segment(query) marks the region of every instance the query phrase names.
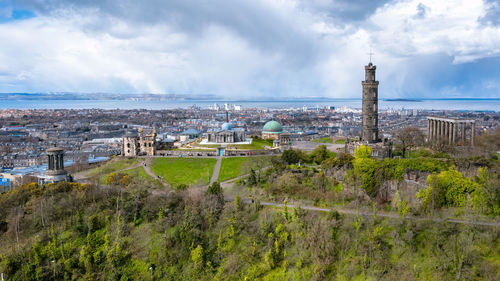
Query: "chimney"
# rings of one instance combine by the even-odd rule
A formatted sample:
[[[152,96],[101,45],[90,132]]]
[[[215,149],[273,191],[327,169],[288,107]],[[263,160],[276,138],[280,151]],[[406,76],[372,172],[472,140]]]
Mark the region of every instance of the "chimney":
[[[228,111],[226,111],[226,123],[229,123]]]

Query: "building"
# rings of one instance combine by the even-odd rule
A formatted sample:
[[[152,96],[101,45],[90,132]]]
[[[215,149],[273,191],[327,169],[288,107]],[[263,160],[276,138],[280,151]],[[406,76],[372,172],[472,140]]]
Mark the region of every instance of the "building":
[[[272,120],[273,121],[268,121],[264,126],[262,130],[262,134],[261,135],[262,139],[269,139],[278,140],[280,136],[283,132],[283,128],[282,128],[281,124],[276,121]]]
[[[226,122],[218,129],[209,130],[207,133],[208,137],[207,138],[207,143],[232,143],[245,142],[247,141],[245,131],[243,128],[233,128],[229,120],[228,114],[226,111]]]
[[[377,67],[370,62],[365,68],[365,81],[362,81],[362,140],[371,143],[375,143],[379,141],[378,134],[378,89],[379,81],[376,81],[375,73]]]
[[[198,130],[191,128],[180,133],[179,138],[180,141],[183,142],[185,141],[197,139],[199,137],[200,133]]]
[[[141,127],[137,132],[131,131],[126,134],[123,138],[122,149],[122,156],[139,156],[141,155],[154,156],[156,152],[156,130],[154,129],[149,133],[144,132]]]
[[[64,168],[64,150],[58,147],[54,147],[47,150],[48,164],[48,168],[44,175],[39,177],[39,183],[42,184],[54,183],[62,181],[71,181],[71,177],[69,176],[67,172]]]

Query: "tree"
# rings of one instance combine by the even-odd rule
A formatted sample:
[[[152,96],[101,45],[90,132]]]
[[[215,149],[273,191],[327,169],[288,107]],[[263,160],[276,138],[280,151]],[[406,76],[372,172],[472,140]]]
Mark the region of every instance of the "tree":
[[[247,183],[249,186],[253,186],[257,184],[257,177],[254,169],[252,169],[254,168],[250,169],[250,174],[248,178]]]
[[[473,194],[479,186],[476,182],[474,182],[469,178],[464,176],[458,171],[452,168],[435,175],[430,175],[427,180],[428,188],[420,190],[416,197],[422,199],[422,205],[425,210],[431,211],[431,210],[446,206],[462,207],[467,204],[468,195]]]
[[[479,169],[479,174],[476,178],[476,181],[479,185],[476,191],[473,193],[472,198],[474,208],[479,210],[488,215],[496,216],[500,215],[500,179],[498,173],[492,172],[488,172],[488,168],[484,167]]]
[[[299,185],[299,183],[297,179],[294,174],[290,172],[287,172],[282,175],[279,178],[274,186],[274,190],[279,192],[280,193],[284,193],[288,194],[293,193],[293,192]]]
[[[210,185],[209,186],[206,192],[206,194],[218,195],[219,194],[222,192],[222,187],[221,189],[220,183],[216,182],[215,182]]]
[[[495,131],[489,132],[484,133],[478,137],[478,141],[477,142],[479,147],[483,149],[486,152],[492,153],[500,150],[500,128],[497,128]]]
[[[312,160],[318,164],[320,164],[325,160],[329,158],[329,152],[326,147],[326,145],[321,145],[317,147],[311,152],[311,156]]]
[[[404,159],[405,156],[408,150],[408,158],[410,152],[412,148],[415,148],[424,144],[424,135],[421,130],[415,127],[405,127],[398,130],[395,135],[395,139],[396,143],[400,146],[402,150],[402,155]]]
[[[355,158],[368,158],[371,156],[372,152],[372,151],[371,147],[363,145],[361,145],[355,149],[354,154]]]
[[[291,165],[289,164],[294,164],[298,163],[301,159],[299,152],[295,150],[291,149],[288,149],[284,151],[282,155],[282,159],[284,160],[286,164]]]

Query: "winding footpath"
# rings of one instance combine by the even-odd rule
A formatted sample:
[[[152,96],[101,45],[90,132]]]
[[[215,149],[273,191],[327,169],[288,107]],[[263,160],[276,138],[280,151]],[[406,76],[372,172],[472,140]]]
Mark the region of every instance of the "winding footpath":
[[[377,211],[375,216],[384,218],[404,220],[405,219],[419,221],[431,221],[439,223],[447,223],[464,224],[472,226],[477,226],[500,227],[500,222],[469,221],[467,220],[431,217],[406,216],[402,218],[398,215],[400,214]],[[305,210],[320,212],[336,212],[347,215],[356,215],[368,217],[373,217],[376,212],[353,210],[354,209],[337,208],[331,209],[307,205],[293,204],[287,204],[285,205],[290,208],[295,208],[299,207]],[[123,169],[115,172],[121,172],[142,166],[147,174],[161,183],[161,185],[167,189],[163,191],[172,191],[171,186],[164,180],[153,173],[150,168],[151,162],[151,158],[146,158],[146,159],[132,166]],[[210,185],[218,180],[221,165],[222,157],[218,157],[210,180]],[[222,188],[225,189],[233,186],[237,180],[247,177],[249,175],[242,175],[237,177],[220,183]],[[266,201],[259,201],[260,205],[272,207],[283,208],[285,204]],[[75,174],[75,180],[80,181],[85,181],[89,179],[86,172]],[[253,204],[255,199],[248,198],[243,198],[239,201],[246,204]],[[234,201],[234,198],[230,197],[224,197],[225,201]],[[411,183],[418,184],[418,182],[412,181]],[[209,186],[203,186],[204,190]]]

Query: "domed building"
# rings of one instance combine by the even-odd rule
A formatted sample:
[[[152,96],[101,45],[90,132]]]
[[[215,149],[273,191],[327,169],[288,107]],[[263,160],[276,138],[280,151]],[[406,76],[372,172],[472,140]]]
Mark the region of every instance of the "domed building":
[[[226,111],[226,122],[222,124],[220,128],[211,130],[207,132],[208,137],[207,139],[207,143],[222,143],[220,144],[229,143],[247,142],[245,131],[243,128],[233,128],[229,121],[228,114]]]
[[[272,120],[273,121],[268,121],[264,126],[262,130],[262,138],[265,139],[271,139],[278,140],[281,133],[282,134],[283,133],[283,129],[281,125],[281,124],[276,121]]]

